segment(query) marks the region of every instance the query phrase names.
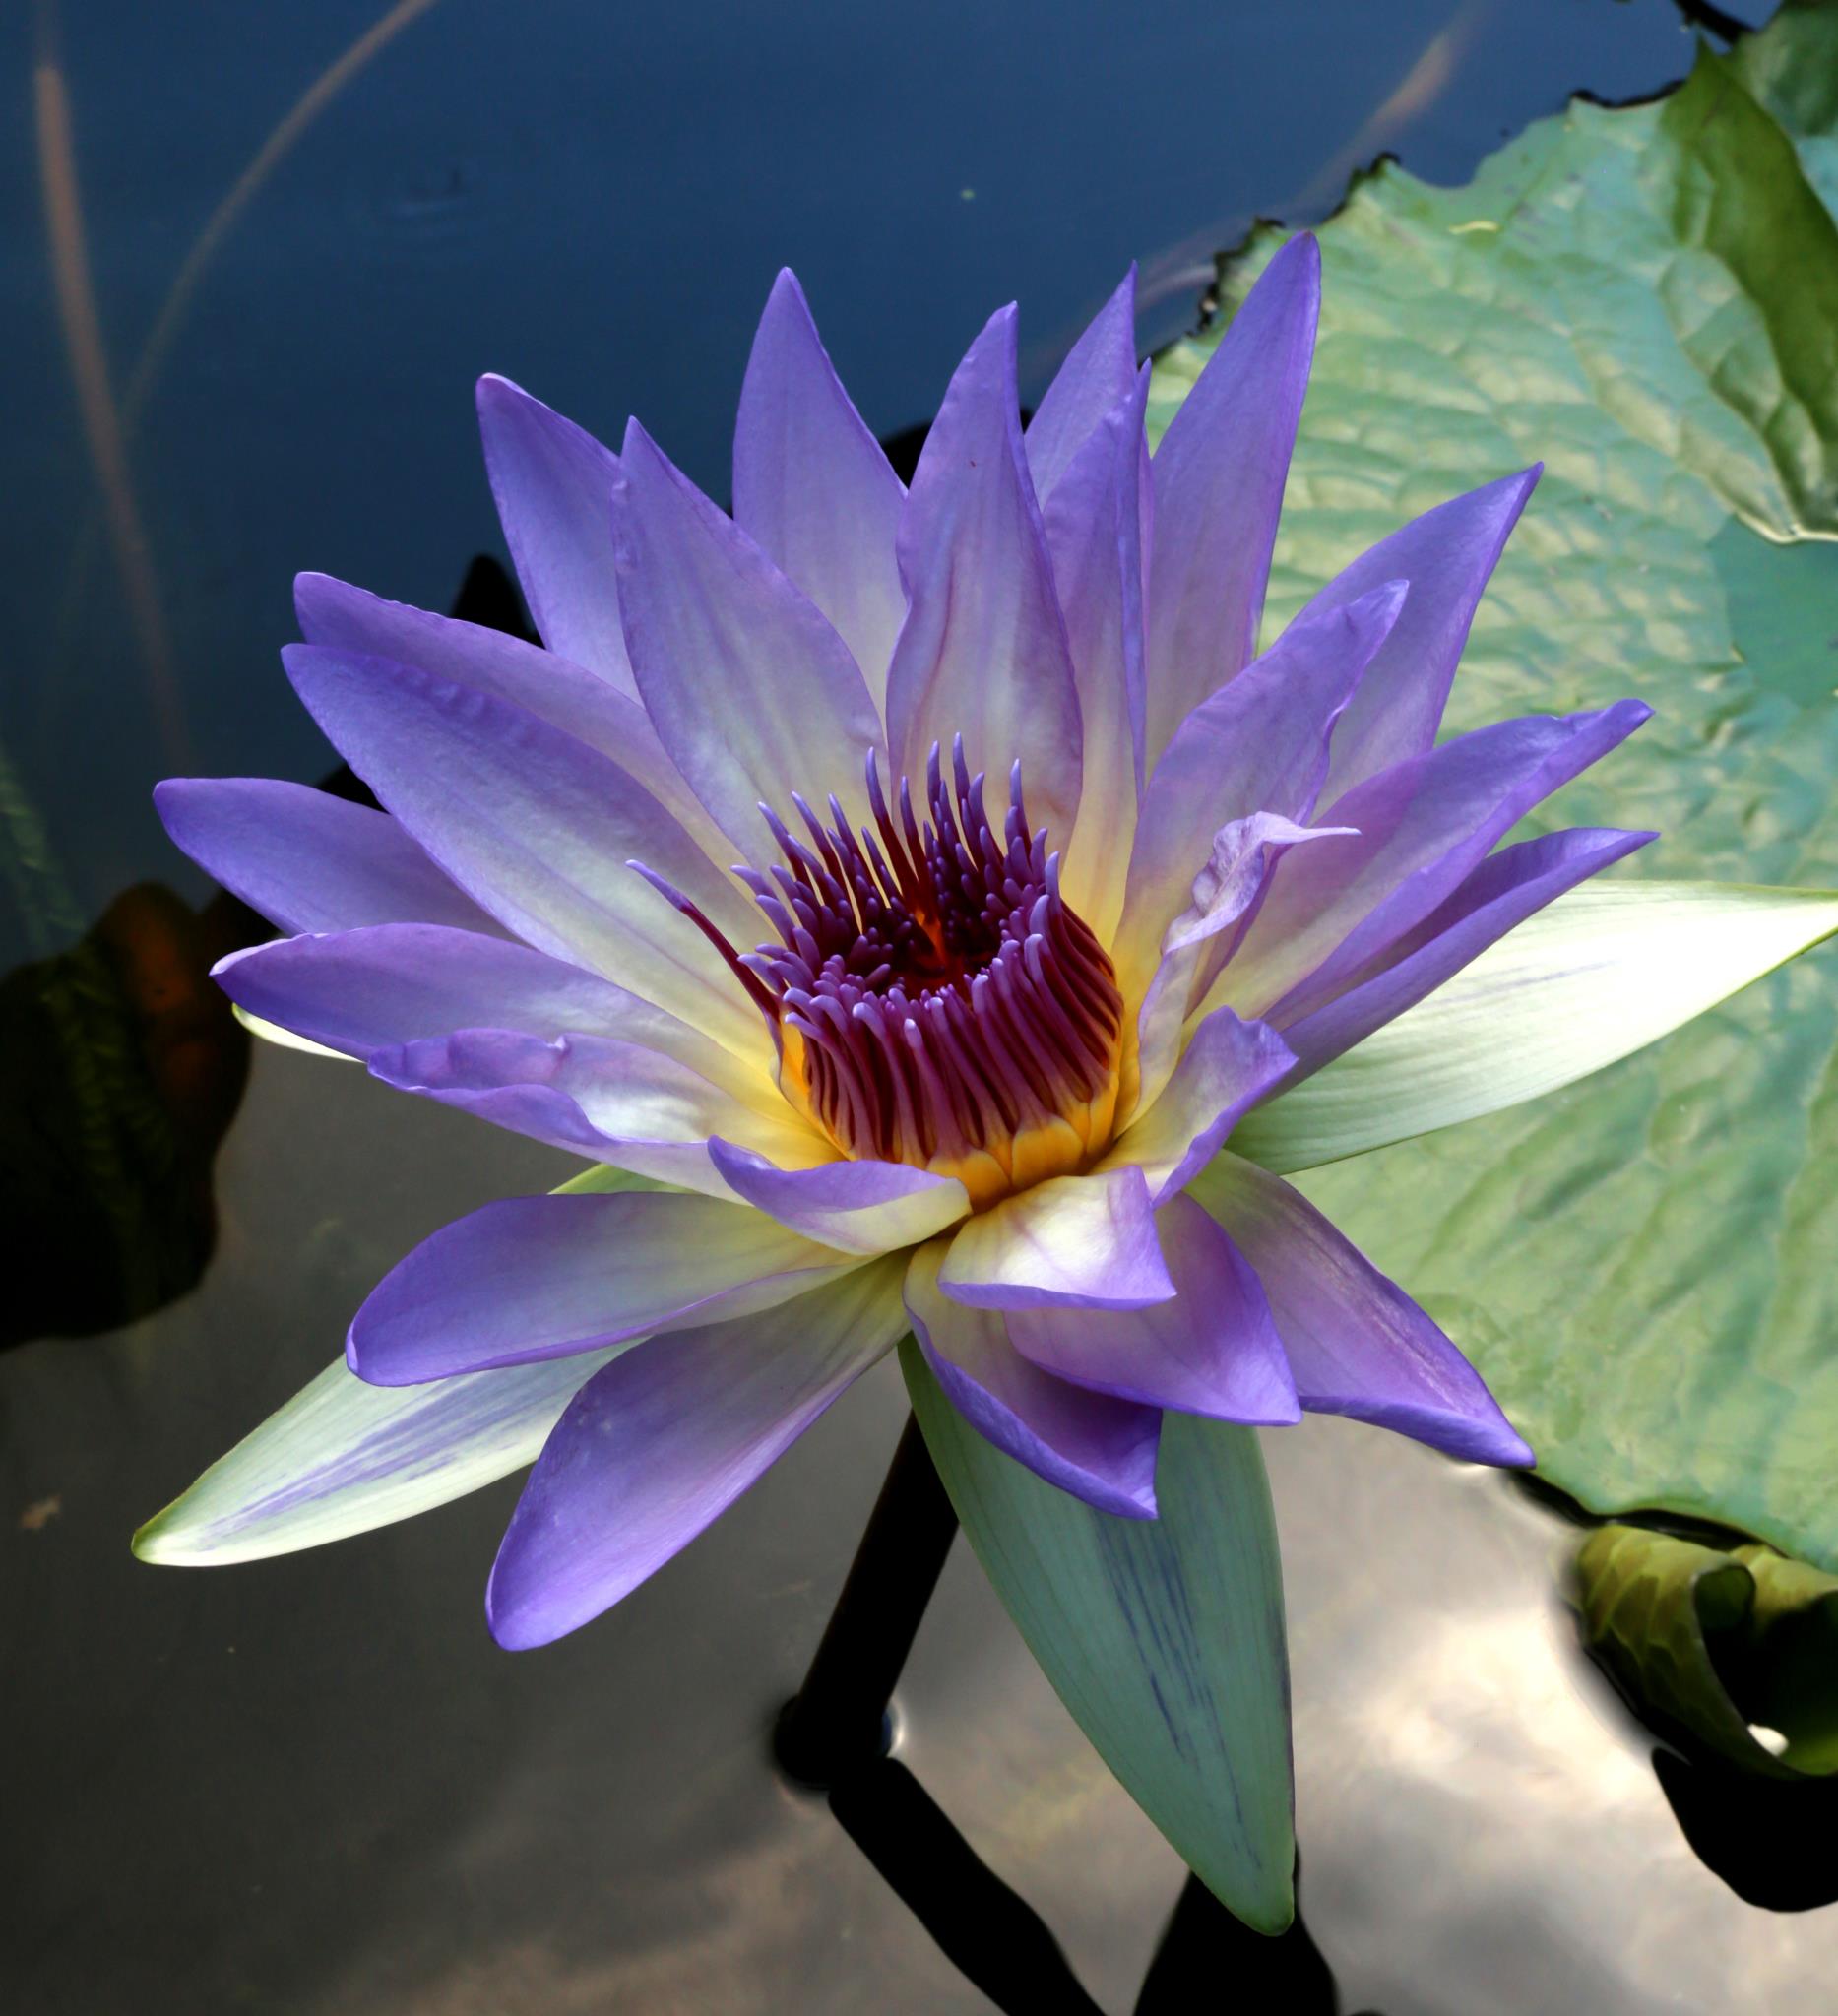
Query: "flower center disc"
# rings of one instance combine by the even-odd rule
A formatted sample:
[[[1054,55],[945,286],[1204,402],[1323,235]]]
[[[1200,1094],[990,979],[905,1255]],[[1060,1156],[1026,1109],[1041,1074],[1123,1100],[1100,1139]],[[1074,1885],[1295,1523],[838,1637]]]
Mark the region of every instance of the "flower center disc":
[[[1065,904],[1045,829],[1029,834],[1017,763],[999,838],[984,807],[983,775],[969,776],[959,736],[953,748],[953,792],[944,783],[936,744],[927,763],[927,821],[917,821],[907,781],[899,783],[897,825],[869,755],[866,784],[875,826],[855,837],[834,794],[827,827],[795,793],[792,802],[811,839],[807,847],[767,807],[761,807],[786,859],[768,874],[737,868],[778,937],[729,962],[772,1027],[781,1050],[781,1087],[849,1158],[894,1161],[961,1178],[977,1208],[1048,1177],[1081,1169],[1109,1143],[1116,1105],[1122,1003],[1109,960],[1087,924]]]

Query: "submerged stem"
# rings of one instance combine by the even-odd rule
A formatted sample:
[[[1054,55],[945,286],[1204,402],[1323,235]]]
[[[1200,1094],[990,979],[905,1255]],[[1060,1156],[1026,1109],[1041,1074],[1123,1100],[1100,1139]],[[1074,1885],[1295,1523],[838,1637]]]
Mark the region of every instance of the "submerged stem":
[[[887,1707],[957,1531],[958,1520],[933,1465],[917,1420],[910,1413],[884,1483],[800,1691],[782,1711],[774,1735],[774,1755],[785,1774],[805,1786],[827,1790],[851,1770],[884,1755],[889,1741]]]

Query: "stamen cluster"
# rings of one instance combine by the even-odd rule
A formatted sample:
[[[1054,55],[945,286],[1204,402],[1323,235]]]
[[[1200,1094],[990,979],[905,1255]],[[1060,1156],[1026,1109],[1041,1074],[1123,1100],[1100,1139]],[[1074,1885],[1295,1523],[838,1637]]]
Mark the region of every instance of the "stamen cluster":
[[[782,1081],[846,1154],[942,1169],[962,1176],[978,1202],[1078,1166],[1109,1137],[1123,1006],[1106,951],[1060,894],[1058,854],[1047,852],[1046,829],[1029,834],[1018,763],[999,836],[984,803],[984,775],[970,776],[959,736],[947,788],[935,743],[927,765],[925,821],[917,819],[907,779],[900,780],[896,822],[870,753],[865,781],[874,823],[856,836],[834,794],[827,827],[800,795],[792,801],[810,838],[806,846],[769,808],[761,807],[785,859],[767,872],[736,867],[778,936],[737,956],[699,914],[771,1025],[782,1050]]]

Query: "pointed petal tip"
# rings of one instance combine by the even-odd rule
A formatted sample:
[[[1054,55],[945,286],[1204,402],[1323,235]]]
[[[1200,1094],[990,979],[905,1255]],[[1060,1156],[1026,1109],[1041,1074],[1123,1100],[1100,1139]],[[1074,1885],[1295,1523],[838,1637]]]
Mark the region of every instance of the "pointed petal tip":
[[[550,1628],[539,1622],[527,1606],[514,1601],[499,1584],[503,1556],[501,1551],[487,1579],[484,1603],[485,1619],[490,1636],[501,1650],[514,1653],[539,1649],[565,1635],[570,1626]]]
[[[975,339],[967,355],[977,352],[991,342],[1003,345],[1011,370],[1017,353],[1017,339],[1019,319],[1019,303],[1011,300],[992,313]]]
[[[1318,238],[1311,229],[1303,228],[1294,232],[1271,258],[1259,283],[1281,270],[1287,273],[1292,266],[1297,269],[1297,278],[1306,286],[1318,293],[1321,269],[1321,253]]]
[[[511,1653],[538,1649],[543,1640],[528,1633],[523,1621],[513,1612],[503,1613],[493,1606],[491,1599],[492,1584],[488,1583],[485,1606],[485,1618],[489,1635],[500,1650]]]
[[[283,665],[291,683],[298,687],[301,677],[310,676],[318,659],[316,655],[328,648],[313,646],[304,642],[290,642],[281,646],[280,655]]]
[[[1408,597],[1411,586],[1410,579],[1403,577],[1395,577],[1377,587],[1349,605],[1352,610],[1368,612],[1387,621],[1387,626],[1394,621]]]
[[[475,381],[475,406],[482,419],[490,411],[541,404],[516,382],[497,372],[485,372]]]
[[[359,1334],[366,1309],[375,1296],[375,1290],[359,1308],[348,1328],[344,1348],[345,1361],[349,1371],[367,1384],[383,1384],[390,1383],[374,1376],[375,1368],[366,1366],[364,1346]]]

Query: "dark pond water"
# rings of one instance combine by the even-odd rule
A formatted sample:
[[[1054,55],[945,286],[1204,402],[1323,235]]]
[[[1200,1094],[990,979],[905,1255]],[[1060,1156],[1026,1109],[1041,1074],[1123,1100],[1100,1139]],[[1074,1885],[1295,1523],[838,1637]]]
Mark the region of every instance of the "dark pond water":
[[[22,2012],[463,2016],[988,2008],[823,1804],[772,1776],[764,1733],[819,1634],[905,1412],[890,1366],[852,1396],[718,1527],[610,1616],[547,1653],[509,1658],[484,1635],[481,1585],[514,1485],[329,1551],[207,1575],[137,1567],[129,1531],[334,1354],[351,1307],[410,1243],[485,1197],[559,1181],[559,1159],[294,1053],[242,1055],[197,980],[205,957],[250,928],[165,848],[146,794],[168,769],[317,778],[332,761],[278,674],[292,571],[310,565],[444,608],[474,554],[499,549],[471,426],[471,380],[496,367],[607,436],[635,410],[692,473],[718,491],[748,335],[774,269],[794,264],[869,422],[889,434],[926,416],[960,348],[993,305],[1021,297],[1028,392],[1132,255],[1145,263],[1145,344],[1190,324],[1211,260],[1256,215],[1316,218],[1381,147],[1445,181],[1578,86],[1610,98],[1653,92],[1683,73],[1691,46],[1671,0],[1316,0],[1316,4],[604,7],[586,0],[321,0],[315,7],[73,0],[1,18],[0,308],[10,479],[2,490],[8,644],[0,715],[0,973],[110,921],[49,998],[29,974],[0,982],[0,1190],[13,1296],[0,1362],[0,2000]],[[1291,1602],[1306,1951],[1185,1924],[1187,1979],[1141,2005],[1473,2016],[1822,2010],[1838,1968],[1837,1923],[1812,1863],[1785,1890],[1767,1851],[1805,1811],[1731,1799],[1643,1739],[1580,1661],[1556,1590],[1570,1531],[1522,1494],[1377,1433],[1315,1419],[1268,1438]],[[1044,1919],[1099,2007],[1132,2009],[1181,1889],[1181,1868],[1070,1726],[960,1544],[907,1669],[901,1759],[986,1865]],[[983,1926],[963,1858],[909,1794],[886,1826],[940,1845],[932,1908]],[[154,877],[184,899],[118,896]]]

